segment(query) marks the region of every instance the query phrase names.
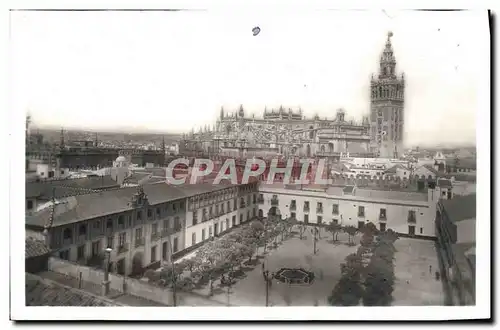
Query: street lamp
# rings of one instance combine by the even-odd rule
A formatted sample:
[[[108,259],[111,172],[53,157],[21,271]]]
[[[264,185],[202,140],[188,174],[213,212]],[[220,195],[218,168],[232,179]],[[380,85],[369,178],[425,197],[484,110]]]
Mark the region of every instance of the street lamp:
[[[316,246],[318,238],[318,232],[319,232],[317,227],[313,227],[315,228],[311,229],[311,233],[313,236],[313,254],[316,254],[317,250],[316,251]]]
[[[269,289],[273,279],[275,275],[275,273],[271,272],[271,273],[267,270],[265,268],[264,262],[262,265],[262,272],[265,283],[266,295],[266,307],[269,306]]]
[[[110,284],[109,277],[109,273],[110,255],[112,251],[113,250],[109,247],[105,249],[104,268],[104,279],[102,285],[102,294],[103,296],[107,296],[109,292]]]

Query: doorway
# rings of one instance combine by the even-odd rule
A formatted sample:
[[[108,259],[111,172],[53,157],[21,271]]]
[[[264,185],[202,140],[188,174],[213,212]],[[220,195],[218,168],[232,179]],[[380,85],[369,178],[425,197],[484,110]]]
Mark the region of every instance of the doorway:
[[[214,236],[218,236],[218,223],[215,223],[214,226]]]
[[[386,229],[386,223],[380,223],[380,231],[384,232]]]
[[[119,260],[118,260],[116,264],[116,270],[119,275],[125,275],[125,259],[123,258]]]
[[[408,226],[408,231],[409,235],[413,235],[411,236],[415,235],[415,226]]]

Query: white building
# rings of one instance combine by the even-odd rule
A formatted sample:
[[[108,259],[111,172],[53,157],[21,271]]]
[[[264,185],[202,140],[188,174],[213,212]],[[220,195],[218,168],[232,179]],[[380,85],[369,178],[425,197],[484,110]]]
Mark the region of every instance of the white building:
[[[343,187],[314,188],[310,189],[306,187],[301,189],[295,186],[260,185],[259,190],[259,216],[266,216],[270,211],[278,213],[284,218],[294,216],[298,221],[311,224],[325,224],[333,221],[344,226],[349,225],[360,227],[368,223],[373,223],[381,230],[392,229],[397,232],[403,234],[428,236],[435,237],[434,217],[435,218],[436,205],[441,195],[441,188],[429,189],[426,193],[362,189],[351,186]]]

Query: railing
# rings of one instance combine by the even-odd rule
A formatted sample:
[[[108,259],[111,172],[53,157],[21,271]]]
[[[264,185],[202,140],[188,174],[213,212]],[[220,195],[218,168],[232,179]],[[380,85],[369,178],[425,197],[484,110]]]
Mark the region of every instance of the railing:
[[[264,204],[264,198],[258,198],[257,200],[258,204]]]
[[[140,238],[139,238],[135,240],[135,246],[136,248],[142,246],[144,246],[145,242],[145,241],[144,237]]]
[[[117,247],[117,253],[119,254],[124,253],[128,251],[129,251],[129,245],[128,243],[124,243],[123,245]]]
[[[240,208],[245,208],[246,207],[246,203],[245,202],[241,202],[240,204]]]

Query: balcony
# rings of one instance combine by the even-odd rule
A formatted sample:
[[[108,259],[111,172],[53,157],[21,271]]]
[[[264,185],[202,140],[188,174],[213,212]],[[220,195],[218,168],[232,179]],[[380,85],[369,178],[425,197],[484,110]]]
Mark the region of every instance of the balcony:
[[[321,207],[322,208],[317,208],[316,211],[316,213],[321,214],[323,213],[323,208]]]
[[[154,232],[156,233],[152,233],[151,236],[151,241],[155,241],[161,238],[161,236],[159,232]]]
[[[246,203],[245,202],[241,202],[239,207],[241,208],[245,208],[246,207]]]
[[[146,245],[145,244],[145,240],[142,236],[142,238],[139,238],[135,240],[135,246],[136,248],[142,246]]]
[[[366,217],[365,216],[364,212],[358,212],[358,217],[362,218]]]
[[[380,214],[379,216],[379,220],[382,221],[386,221],[387,219],[386,215],[384,214]]]
[[[279,199],[271,199],[271,205],[274,206],[278,206],[279,204]]]
[[[412,223],[415,224],[416,222],[416,217],[408,217],[407,221],[408,223]]]
[[[128,243],[124,243],[123,245],[117,247],[117,254],[121,254],[129,251],[129,245]]]
[[[290,210],[293,211],[297,210],[296,209],[296,204],[291,204],[290,206]]]
[[[304,212],[309,212],[310,208],[308,205],[305,205],[304,208]]]

